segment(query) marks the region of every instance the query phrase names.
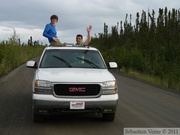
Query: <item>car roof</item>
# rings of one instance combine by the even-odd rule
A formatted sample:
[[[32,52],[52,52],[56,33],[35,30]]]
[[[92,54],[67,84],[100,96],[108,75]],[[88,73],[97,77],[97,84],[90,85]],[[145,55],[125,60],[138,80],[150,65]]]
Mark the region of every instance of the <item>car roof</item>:
[[[62,50],[62,49],[69,50],[67,49],[72,50],[94,50],[98,51],[99,50],[93,47],[88,47],[90,46],[86,47],[55,47],[49,46],[51,47],[46,47],[45,50],[55,50],[53,49]]]

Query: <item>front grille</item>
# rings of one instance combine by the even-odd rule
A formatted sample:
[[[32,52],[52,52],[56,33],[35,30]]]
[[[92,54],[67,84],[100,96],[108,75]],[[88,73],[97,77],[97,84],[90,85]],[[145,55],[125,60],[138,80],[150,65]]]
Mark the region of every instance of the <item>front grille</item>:
[[[100,85],[96,84],[55,84],[54,87],[54,91],[56,95],[63,96],[94,96],[99,94],[100,90]]]

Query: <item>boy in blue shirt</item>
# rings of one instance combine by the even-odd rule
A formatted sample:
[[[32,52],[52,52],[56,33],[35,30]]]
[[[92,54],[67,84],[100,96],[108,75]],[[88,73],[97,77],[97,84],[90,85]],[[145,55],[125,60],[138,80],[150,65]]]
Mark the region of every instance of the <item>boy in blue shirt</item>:
[[[51,46],[62,46],[62,44],[57,37],[57,35],[56,26],[55,28],[57,21],[58,23],[58,16],[57,15],[53,15],[50,17],[51,23],[47,24],[45,27],[43,34],[44,37],[48,38],[48,40]]]

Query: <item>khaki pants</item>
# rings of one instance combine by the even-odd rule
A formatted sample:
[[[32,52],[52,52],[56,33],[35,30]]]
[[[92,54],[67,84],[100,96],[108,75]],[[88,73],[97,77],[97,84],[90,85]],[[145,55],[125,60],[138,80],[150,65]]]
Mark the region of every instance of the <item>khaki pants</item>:
[[[58,46],[56,47],[60,46],[64,46],[63,45],[59,40],[57,41],[52,41],[50,44],[50,46]]]

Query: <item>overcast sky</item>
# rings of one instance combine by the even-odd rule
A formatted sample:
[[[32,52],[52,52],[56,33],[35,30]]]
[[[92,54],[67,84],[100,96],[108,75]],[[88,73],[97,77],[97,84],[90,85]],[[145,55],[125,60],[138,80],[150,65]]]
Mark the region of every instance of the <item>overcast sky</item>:
[[[19,35],[22,42],[27,42],[28,38],[32,36],[34,40],[38,40],[44,43],[48,43],[48,40],[41,35],[46,24],[50,22],[50,17],[53,13],[59,16],[59,20],[56,27],[58,32],[59,39],[63,42],[75,42],[75,36],[78,34],[82,34],[86,39],[86,28],[90,23],[93,27],[91,34],[93,37],[95,33],[97,34],[103,32],[103,25],[105,21],[109,26],[113,26],[117,24],[117,22],[124,21],[126,13],[132,14],[132,20],[135,20],[137,11],[141,13],[142,10],[148,11],[148,8],[151,12],[153,8],[158,15],[158,9],[167,7],[170,11],[173,8],[180,9],[180,0],[0,0],[0,41],[9,39],[8,38],[13,34],[13,27]]]

